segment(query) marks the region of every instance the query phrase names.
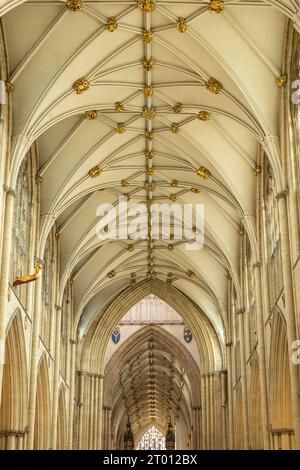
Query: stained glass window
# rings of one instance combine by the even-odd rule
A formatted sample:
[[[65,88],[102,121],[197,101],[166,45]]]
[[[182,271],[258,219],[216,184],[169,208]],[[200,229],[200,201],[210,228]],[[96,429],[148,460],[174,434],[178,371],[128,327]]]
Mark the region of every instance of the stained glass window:
[[[137,447],[137,450],[166,450],[166,446],[165,437],[158,429],[153,426],[143,435],[143,436]]]

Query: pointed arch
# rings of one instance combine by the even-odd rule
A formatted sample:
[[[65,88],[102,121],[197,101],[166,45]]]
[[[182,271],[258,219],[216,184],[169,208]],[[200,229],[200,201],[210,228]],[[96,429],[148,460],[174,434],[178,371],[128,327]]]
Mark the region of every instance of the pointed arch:
[[[50,428],[51,406],[50,393],[48,369],[47,360],[45,353],[41,358],[38,370],[36,401],[35,423],[34,434],[34,449],[39,450],[48,449],[50,444]]]
[[[57,444],[56,449],[59,450],[63,450],[67,448],[67,421],[66,406],[65,391],[65,387],[62,385],[59,392],[58,407],[57,433]]]
[[[261,405],[261,398],[259,376],[259,361],[256,352],[251,359],[250,386],[250,392],[249,396],[250,400],[249,414],[250,434],[250,443],[251,449],[263,449],[262,430]]]
[[[291,433],[293,434],[292,406],[290,372],[289,373],[290,362],[287,339],[286,324],[282,314],[277,309],[273,315],[271,326],[271,341],[270,346],[269,369],[270,395],[270,418],[273,449],[288,448],[292,445]]]
[[[27,419],[27,362],[22,317],[19,309],[14,314],[10,323],[7,329],[5,344],[3,382],[2,395],[2,399],[0,411],[0,448],[4,449],[11,448],[22,447]],[[17,438],[21,441],[17,444]]]

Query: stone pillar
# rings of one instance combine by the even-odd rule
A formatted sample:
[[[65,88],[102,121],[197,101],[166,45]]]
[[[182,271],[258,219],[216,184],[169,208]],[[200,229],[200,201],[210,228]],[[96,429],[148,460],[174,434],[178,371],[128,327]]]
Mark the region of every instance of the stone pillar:
[[[238,322],[240,345],[240,351],[241,373],[241,381],[242,397],[243,419],[244,443],[245,449],[249,449],[249,433],[248,410],[248,404],[247,381],[246,368],[245,345],[244,330],[243,319],[243,315],[245,312],[245,308],[242,308],[237,311],[238,315]]]
[[[55,305],[56,313],[55,335],[54,358],[53,384],[52,412],[51,438],[51,447],[54,451],[57,447],[57,431],[58,411],[59,389],[60,358],[61,329],[61,325],[62,313],[63,308],[61,306]]]
[[[75,376],[76,370],[75,372],[76,356],[76,341],[71,339],[70,338],[71,350],[70,357],[71,355],[70,377],[70,386],[69,395],[68,428],[68,449],[71,450],[73,449],[74,419],[74,411],[75,401],[74,397],[75,393]]]
[[[95,417],[94,410],[94,389],[95,379],[94,374],[89,374],[89,415],[88,420],[89,430],[89,434],[88,449],[92,449],[93,447],[93,426]]]
[[[293,364],[291,358],[293,352],[292,345],[295,340],[300,339],[297,333],[296,320],[295,303],[293,286],[292,267],[290,249],[287,204],[287,199],[288,192],[287,190],[277,194],[279,214],[280,233],[282,262],[282,269],[284,289],[285,299],[285,315],[287,327],[287,332],[288,348],[291,385],[292,409],[293,415],[294,435],[295,449],[300,450],[300,390],[299,369],[299,365]]]
[[[31,347],[30,375],[29,390],[29,394],[28,421],[28,426],[27,447],[28,451],[33,449],[34,437],[35,411],[36,399],[37,379],[37,375],[39,338],[40,333],[41,313],[41,297],[42,279],[41,275],[35,283],[35,307],[33,319]],[[42,261],[40,258],[38,261],[42,265]]]
[[[7,434],[7,444],[6,449],[9,450],[15,450],[16,448],[16,432],[12,431],[9,431]]]
[[[94,379],[94,406],[93,425],[93,440],[92,449],[95,450],[97,449],[97,427],[98,415],[99,395],[98,397],[99,391],[99,383],[98,376],[99,375],[95,374]]]
[[[6,194],[5,201],[5,211],[3,227],[2,255],[1,264],[0,289],[0,402],[1,404],[2,392],[3,370],[4,362],[5,340],[6,317],[8,302],[9,275],[12,240],[12,228],[14,205],[14,201],[16,193],[13,189],[4,185],[3,189]]]
[[[262,301],[261,269],[261,262],[258,262],[253,265],[254,271],[256,302],[257,334],[258,342],[257,347],[259,359],[260,395],[261,393],[261,403],[263,443],[265,451],[266,450],[270,449],[269,423],[268,400],[267,378],[266,367],[265,341],[264,320]]]
[[[102,445],[103,423],[103,384],[104,378],[101,374],[98,379],[99,381],[99,397],[98,406],[99,412],[98,416],[97,437],[97,447],[99,450],[103,449]]]
[[[228,398],[228,445],[231,450],[234,448],[234,441],[233,437],[234,435],[233,406],[233,390],[232,367],[232,358],[231,360],[232,352],[232,341],[226,343],[227,370],[228,370],[227,382]]]
[[[206,402],[205,383],[205,378],[203,375],[201,378],[201,397],[202,417],[202,434],[201,439],[202,445],[202,449],[205,450],[207,449],[207,444],[206,425],[207,403]]]
[[[221,396],[222,418],[222,446],[223,450],[226,450],[228,445],[227,442],[227,412],[226,414],[227,406],[227,398],[226,389],[227,375],[226,371],[222,371],[221,374],[220,378],[221,384]]]
[[[86,373],[79,371],[78,374],[79,399],[77,404],[78,408],[78,423],[77,428],[78,432],[77,439],[77,449],[79,450],[84,449],[84,443],[83,445],[85,429],[84,428],[84,414],[85,402],[84,404],[85,396],[85,391]]]

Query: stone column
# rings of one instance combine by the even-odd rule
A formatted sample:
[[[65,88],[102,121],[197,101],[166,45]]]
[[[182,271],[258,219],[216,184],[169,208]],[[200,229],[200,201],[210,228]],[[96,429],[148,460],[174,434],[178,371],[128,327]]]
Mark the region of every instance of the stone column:
[[[227,406],[227,398],[226,389],[227,375],[226,371],[222,371],[221,374],[220,378],[221,384],[221,397],[222,417],[222,437],[223,441],[222,442],[223,450],[226,450],[228,445],[227,442],[227,412],[226,414]]]
[[[229,449],[233,449],[234,445],[233,432],[233,390],[232,367],[232,361],[231,357],[232,353],[232,343],[231,341],[226,343],[227,368],[228,374],[227,378],[228,402],[228,443]]]
[[[99,395],[99,382],[98,377],[99,377],[96,373],[94,377],[95,378],[94,385],[94,406],[93,425],[93,442],[92,449],[95,450],[97,449],[97,429],[98,415]]]
[[[101,450],[102,448],[102,444],[103,424],[103,385],[104,377],[100,375],[98,381],[99,379],[99,399],[98,406],[99,412],[98,416],[97,437],[97,449]]]
[[[290,250],[289,229],[288,223],[287,200],[288,191],[286,190],[277,195],[279,214],[280,233],[282,262],[282,269],[284,289],[285,299],[285,315],[287,327],[288,352],[289,356],[289,363],[291,383],[291,393],[294,431],[295,449],[300,450],[300,390],[299,369],[299,365],[293,364],[291,358],[292,354],[294,351],[292,347],[293,342],[299,338],[297,333],[296,320],[295,303],[293,286],[292,267]]]
[[[51,440],[51,447],[54,451],[57,446],[57,431],[58,411],[59,389],[60,358],[61,329],[62,312],[63,308],[61,306],[55,305],[56,314],[55,335],[54,358],[53,384],[52,410]]]
[[[206,395],[205,390],[205,378],[203,375],[201,378],[201,397],[202,417],[202,434],[201,439],[202,445],[202,449],[205,450],[207,449],[207,442],[206,427],[206,423],[207,405],[205,395]]]
[[[9,450],[15,450],[16,448],[16,432],[14,431],[9,431],[7,434],[7,445],[6,449]]]
[[[247,381],[246,368],[245,345],[244,331],[243,320],[243,316],[245,312],[245,308],[242,308],[237,311],[238,317],[238,322],[240,345],[240,352],[241,374],[241,381],[242,397],[243,419],[244,441],[245,449],[249,449],[249,433],[248,410],[248,404]]]
[[[13,189],[4,185],[3,189],[6,194],[5,201],[5,211],[3,227],[2,255],[1,264],[0,289],[0,402],[1,404],[4,359],[5,341],[6,318],[8,302],[9,273],[10,265],[10,259],[12,243],[12,228],[14,205],[14,201],[16,193]]]
[[[79,371],[78,374],[79,399],[77,404],[78,408],[78,423],[77,427],[78,431],[77,439],[77,449],[79,450],[84,449],[83,440],[85,430],[84,427],[84,409],[86,405],[84,402],[85,398],[85,391],[86,373]]]
[[[35,284],[35,308],[34,312],[32,329],[31,350],[30,372],[29,393],[29,397],[28,404],[29,402],[28,413],[28,426],[27,447],[28,451],[33,449],[34,437],[35,411],[36,400],[37,380],[37,375],[39,338],[40,336],[41,312],[41,303],[42,281],[42,276],[40,276]],[[37,261],[42,265],[42,260],[38,259]]]
[[[265,342],[264,319],[263,313],[262,298],[261,271],[261,262],[258,262],[253,265],[255,282],[256,305],[257,325],[257,336],[258,340],[257,347],[259,359],[259,370],[260,384],[261,404],[263,441],[264,449],[266,450],[270,449],[269,423],[268,400],[267,378],[266,367]]]
[[[71,339],[70,340],[71,347],[71,351],[70,356],[71,356],[70,377],[70,386],[69,395],[68,428],[68,449],[71,450],[73,449],[73,437],[74,425],[74,421],[75,391],[75,376],[76,370],[75,372],[76,356],[76,341]]]

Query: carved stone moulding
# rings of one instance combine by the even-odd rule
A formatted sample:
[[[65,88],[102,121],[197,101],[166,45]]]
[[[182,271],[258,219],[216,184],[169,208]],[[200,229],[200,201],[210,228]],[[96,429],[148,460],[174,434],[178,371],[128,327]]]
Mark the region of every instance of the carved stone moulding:
[[[212,77],[207,81],[205,83],[206,88],[211,92],[211,93],[216,95],[220,93],[222,89],[222,85],[219,81]]]
[[[73,88],[76,93],[77,94],[81,94],[88,90],[90,86],[90,82],[84,77],[82,77],[80,78],[74,82],[73,87]]]

